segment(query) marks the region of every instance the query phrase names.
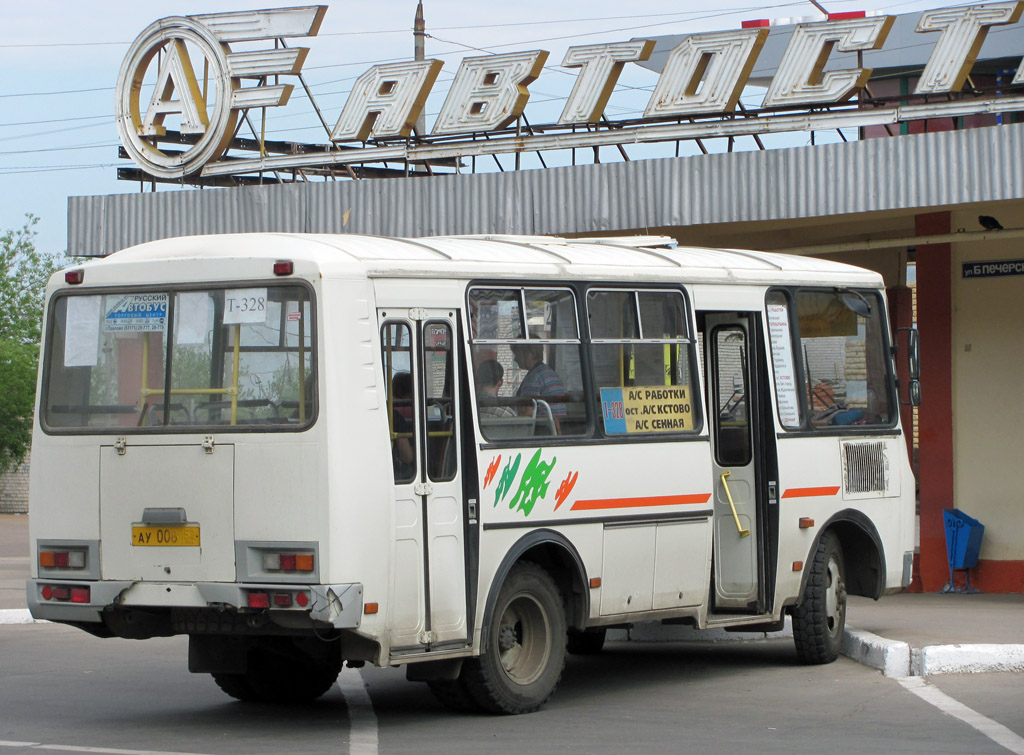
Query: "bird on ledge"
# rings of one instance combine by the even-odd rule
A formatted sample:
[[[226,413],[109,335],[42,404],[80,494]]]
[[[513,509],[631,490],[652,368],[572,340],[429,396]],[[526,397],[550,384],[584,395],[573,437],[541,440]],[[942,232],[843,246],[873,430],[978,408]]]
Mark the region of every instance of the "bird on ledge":
[[[996,231],[1005,229],[1003,227],[997,219],[991,216],[984,215],[980,215],[977,220],[983,228],[988,231]]]

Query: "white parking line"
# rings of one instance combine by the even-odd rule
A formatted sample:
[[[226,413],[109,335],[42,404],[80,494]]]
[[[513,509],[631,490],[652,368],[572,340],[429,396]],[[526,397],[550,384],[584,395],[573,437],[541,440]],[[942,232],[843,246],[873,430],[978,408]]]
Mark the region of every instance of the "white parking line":
[[[97,753],[112,755],[202,755],[198,753],[187,753],[145,750],[122,749],[52,744],[44,744],[32,742],[0,741],[0,747],[14,747],[54,751]]]
[[[350,730],[349,735],[349,755],[378,755],[378,738],[377,719],[362,677],[358,670],[346,666],[339,675],[338,684],[347,704]]]
[[[921,677],[906,677],[899,680],[901,686],[945,713],[966,723],[1008,750],[1018,755],[1024,755],[1024,739],[1003,725],[973,710],[929,684]]]

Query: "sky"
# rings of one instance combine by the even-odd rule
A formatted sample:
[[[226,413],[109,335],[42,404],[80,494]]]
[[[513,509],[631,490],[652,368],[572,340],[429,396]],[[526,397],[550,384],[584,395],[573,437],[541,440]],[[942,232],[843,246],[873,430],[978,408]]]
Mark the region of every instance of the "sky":
[[[167,0],[158,4],[124,0],[0,0],[0,230],[21,228],[29,214],[37,217],[37,248],[58,255],[66,249],[67,199],[74,196],[140,192],[140,184],[117,180],[117,168],[135,166],[118,158],[119,141],[114,120],[114,89],[121,63],[132,41],[150,24],[163,17],[301,5],[287,0]],[[526,117],[534,124],[556,122],[575,78],[575,72],[559,67],[566,48],[575,45],[623,41],[636,37],[735,29],[746,19],[818,19],[821,15],[809,1],[764,3],[735,0],[712,4],[695,0],[563,0],[559,4],[537,0],[424,0],[427,33],[426,56],[444,61],[444,68],[425,107],[428,130],[440,107],[458,63],[464,56],[538,49],[550,51],[543,75],[531,85]],[[326,1],[329,7],[318,37],[290,40],[291,45],[311,48],[302,72],[330,126],[337,120],[354,79],[375,63],[412,59],[414,0],[373,0],[361,3]],[[296,80],[296,90],[287,106],[274,109],[268,120],[268,138],[326,143],[326,134]],[[658,75],[631,64],[625,70],[606,112],[610,120],[641,116]],[[819,0],[829,11],[874,10],[896,14],[957,4],[923,0]],[[757,105],[759,93],[745,93],[745,101]],[[684,144],[681,154],[696,154],[697,146]],[[725,151],[726,143],[708,144],[711,151]],[[674,146],[662,145],[658,154],[669,156]],[[736,149],[756,149],[752,143],[737,142]],[[808,134],[788,137],[807,144]],[[619,159],[609,150],[603,161]],[[524,159],[523,168],[540,167]]]

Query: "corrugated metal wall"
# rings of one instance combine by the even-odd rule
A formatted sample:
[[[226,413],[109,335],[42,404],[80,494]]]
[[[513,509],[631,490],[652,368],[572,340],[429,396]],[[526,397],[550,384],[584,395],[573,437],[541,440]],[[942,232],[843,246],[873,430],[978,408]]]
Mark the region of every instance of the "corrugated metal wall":
[[[103,255],[143,241],[189,234],[264,231],[305,232],[345,232],[400,236],[488,233],[554,234],[607,232],[658,227],[791,219],[896,209],[924,208],[1024,198],[1024,124],[807,147],[483,174],[421,178],[302,183],[261,187],[173,191],[68,198],[69,255]]]

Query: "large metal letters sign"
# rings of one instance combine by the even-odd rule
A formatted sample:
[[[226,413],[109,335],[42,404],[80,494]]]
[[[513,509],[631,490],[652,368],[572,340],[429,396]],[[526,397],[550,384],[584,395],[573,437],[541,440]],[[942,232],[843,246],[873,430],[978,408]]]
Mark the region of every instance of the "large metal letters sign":
[[[300,73],[308,48],[285,48],[232,54],[229,42],[275,40],[287,37],[316,35],[327,9],[325,5],[308,7],[161,19],[145,29],[129,48],[118,77],[115,116],[122,143],[130,156],[145,171],[158,177],[177,178],[194,172],[220,157],[234,134],[238,113],[250,109],[285,105],[289,99],[293,84],[266,85],[267,77]],[[180,133],[198,135],[198,141],[185,151],[165,151],[156,146],[165,132],[164,119],[173,113],[180,118]],[[148,103],[142,101],[143,79],[155,61],[158,65],[155,87]],[[203,57],[198,63],[208,73],[200,86],[189,48]],[[262,82],[254,86],[242,86],[243,79]]]
[[[332,130],[316,108],[329,135],[327,144],[272,149],[250,120],[247,125],[257,138],[242,145],[238,127],[251,111],[286,105],[309,50],[287,45],[286,38],[317,35],[327,5],[165,18],[145,29],[131,46],[119,72],[116,96],[116,119],[124,149],[145,174],[158,179],[196,181],[274,170],[329,172],[340,167],[395,161],[406,164],[445,161],[456,166],[461,158],[481,155],[889,124],[914,119],[1024,110],[1024,96],[950,98],[946,101],[859,109],[844,104],[867,82],[871,69],[825,70],[831,51],[857,52],[882,48],[896,17],[844,17],[797,25],[763,99],[761,113],[736,118],[734,112],[770,30],[759,28],[687,35],[669,55],[641,120],[609,123],[603,113],[625,64],[649,59],[655,42],[646,40],[569,47],[561,66],[579,73],[558,122],[535,129],[508,128],[521,120],[530,95],[529,85],[541,75],[549,52],[538,50],[464,58],[429,134],[417,134],[414,128],[443,65],[438,59],[375,65],[359,76]],[[1024,10],[1024,0],[930,10],[922,14],[916,32],[939,35],[914,94],[960,93],[990,27],[1018,22]],[[259,156],[222,159],[228,147],[257,151]],[[266,48],[233,52],[230,44],[264,42]],[[1024,65],[1020,66],[1011,84],[1024,84]],[[831,111],[792,113],[825,106]]]

